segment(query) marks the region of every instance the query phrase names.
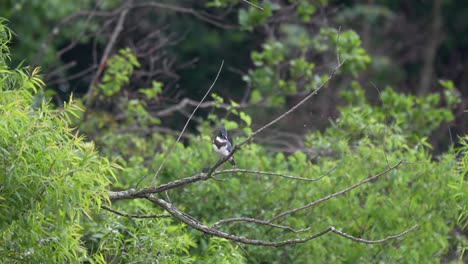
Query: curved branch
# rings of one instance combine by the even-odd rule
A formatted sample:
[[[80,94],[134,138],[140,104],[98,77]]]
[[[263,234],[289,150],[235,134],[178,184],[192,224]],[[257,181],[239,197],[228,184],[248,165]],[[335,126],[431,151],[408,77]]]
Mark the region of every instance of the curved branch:
[[[241,0],[244,2],[258,9],[263,11],[264,10],[263,7],[260,6],[252,3],[252,2],[245,0]]]
[[[308,181],[311,182],[316,181],[326,176],[331,170],[326,174],[318,178],[313,179],[291,176],[278,173],[268,172],[249,170],[237,169],[218,171],[214,171],[213,167],[206,173],[202,173],[192,176],[180,179],[167,183],[156,186],[146,187],[148,188],[134,189],[134,188],[126,190],[120,191],[108,191],[109,199],[113,201],[118,200],[140,198],[144,198],[150,194],[161,193],[166,191],[184,186],[195,182],[207,180],[208,179],[215,175],[230,172],[241,172],[261,174],[266,175],[270,175],[298,180]],[[215,165],[217,169],[217,167],[225,161],[219,160]]]
[[[404,163],[401,159],[399,162],[383,171],[373,176],[367,178],[342,190],[329,195],[310,203],[300,207],[285,211],[275,216],[268,221],[272,222],[287,215],[289,215],[302,210],[315,206],[330,199],[335,197],[346,193],[352,190],[381,176],[396,168]]]
[[[176,141],[174,143],[169,151],[166,155],[165,158],[158,168],[151,182],[151,185],[153,185],[155,180],[158,175],[160,171],[167,161],[171,155],[176,145],[180,140],[188,125],[195,113],[206,98],[216,83],[221,72],[224,64],[224,60],[222,60],[221,64],[214,80],[209,88],[203,97],[195,108],[186,122]],[[138,187],[138,184],[142,181],[141,179],[137,185]]]
[[[240,143],[236,145],[231,153],[233,154],[235,151],[237,149],[248,142],[258,134],[267,128],[271,126],[279,121],[296,110],[302,105],[315,95],[324,87],[327,85],[344,63],[343,61],[341,64],[337,65],[331,73],[330,75],[321,85],[311,92],[303,99],[287,111],[265,125],[254,132],[244,140],[240,142]]]
[[[245,222],[258,224],[270,226],[276,228],[287,230],[294,233],[299,233],[308,231],[312,228],[310,227],[309,227],[302,229],[297,230],[289,226],[284,225],[280,225],[271,223],[268,221],[253,218],[243,217],[239,217],[235,218],[231,218],[223,219],[219,221],[212,225],[213,228],[216,228],[221,225],[224,224],[228,223]]]
[[[216,171],[211,175],[213,176],[225,173],[246,173],[262,175],[276,176],[285,178],[290,179],[299,180],[303,181],[314,182],[319,180],[326,176],[327,176],[328,173],[317,178],[312,178],[314,179],[300,177],[292,176],[280,173],[253,170],[241,169],[228,169],[226,170]]]
[[[139,198],[144,198],[150,194],[159,193],[186,185],[192,183],[203,180],[207,180],[210,176],[204,173],[203,173],[177,180],[164,184],[158,186],[154,186],[140,189],[130,189],[122,191],[109,191],[108,196],[109,194],[109,199],[114,201],[117,200]]]
[[[131,7],[134,8],[149,8],[153,7],[167,10],[180,13],[184,13],[189,14],[199,19],[217,27],[225,29],[233,29],[237,27],[235,26],[225,24],[223,24],[213,19],[194,10],[194,9],[178,6],[167,4],[160,3],[156,2],[149,2],[147,3],[135,4]]]
[[[385,238],[377,240],[368,240],[360,238],[354,237],[348,234],[338,230],[336,228],[332,227],[332,232],[338,235],[346,238],[356,242],[367,244],[376,244],[383,243],[389,240],[401,237],[414,230],[420,226],[418,225],[414,225],[414,226],[398,234],[385,237]]]
[[[205,225],[196,219],[185,213],[177,209],[176,207],[162,199],[154,197],[152,194],[145,197],[150,201],[161,207],[177,219],[187,225],[204,233],[223,238],[236,242],[246,244],[261,246],[280,247],[288,245],[304,243],[311,240],[332,232],[346,238],[356,242],[370,244],[384,243],[386,241],[400,237],[414,230],[418,226],[415,226],[401,233],[377,240],[369,240],[355,237],[338,230],[335,227],[331,226],[319,232],[307,237],[287,240],[280,241],[276,241],[255,240],[226,233]]]
[[[130,218],[137,218],[141,219],[148,218],[166,218],[171,217],[171,215],[165,214],[147,215],[130,214],[121,212],[113,209],[104,205],[101,205],[101,208],[108,211],[118,215]]]
[[[232,106],[228,104],[218,104],[217,102],[211,101],[206,102],[199,104],[199,102],[197,102],[188,98],[185,98],[177,104],[170,106],[163,110],[155,112],[153,115],[157,117],[164,117],[172,114],[175,112],[180,111],[187,107],[188,106],[195,106],[199,105],[199,108],[207,108],[217,106],[226,110],[230,109]],[[246,107],[246,105],[244,104],[237,107],[238,108]]]

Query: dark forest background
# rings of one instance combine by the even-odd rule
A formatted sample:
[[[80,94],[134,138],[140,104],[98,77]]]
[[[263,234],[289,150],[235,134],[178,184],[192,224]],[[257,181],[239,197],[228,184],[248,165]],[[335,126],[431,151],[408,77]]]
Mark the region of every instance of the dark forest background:
[[[322,128],[328,124],[329,120],[337,117],[337,107],[342,104],[338,92],[345,89],[351,79],[356,79],[365,90],[368,98],[375,103],[379,102],[377,90],[389,86],[400,92],[417,95],[443,92],[438,80],[452,80],[461,102],[453,111],[455,119],[434,135],[432,141],[438,148],[448,144],[449,133],[452,137],[466,133],[468,126],[465,110],[468,103],[468,49],[467,22],[468,4],[463,1],[426,0],[410,1],[370,1],[310,1],[310,7],[302,7],[302,15],[308,18],[298,18],[293,6],[305,6],[306,1],[280,1],[268,2],[272,10],[265,18],[259,15],[253,16],[246,23],[239,20],[251,6],[233,1],[169,1],[154,5],[147,5],[145,1],[135,1],[111,50],[111,55],[121,48],[129,47],[142,65],[133,75],[125,92],[132,93],[155,80],[164,83],[162,99],[155,107],[162,108],[180,101],[184,98],[200,99],[205,87],[209,86],[221,60],[226,60],[226,70],[218,83],[217,93],[224,98],[241,101],[249,96],[249,84],[243,79],[254,65],[250,52],[262,49],[263,44],[272,38],[287,42],[295,32],[284,34],[286,26],[301,23],[302,28],[289,29],[316,32],[322,27],[331,27],[343,31],[352,30],[359,34],[364,49],[372,59],[367,65],[350,76],[343,76],[334,82],[333,88],[326,91],[312,104],[300,114],[291,117],[278,129],[297,134],[303,134],[305,130]],[[50,1],[8,1],[3,1],[0,15],[8,19],[11,27],[16,34],[12,43],[13,65],[22,62],[26,65],[40,65],[48,88],[56,92],[55,103],[60,104],[73,93],[79,97],[86,94],[106,46],[118,20],[118,9],[125,6],[125,2],[113,1],[83,1],[79,3]],[[335,59],[331,56],[311,56],[318,69],[326,67]],[[186,119],[177,116],[162,121],[169,127],[178,130]],[[267,109],[255,112],[256,120],[266,120],[279,109]],[[302,96],[289,93],[281,107],[287,108]],[[109,105],[97,105],[103,109]]]

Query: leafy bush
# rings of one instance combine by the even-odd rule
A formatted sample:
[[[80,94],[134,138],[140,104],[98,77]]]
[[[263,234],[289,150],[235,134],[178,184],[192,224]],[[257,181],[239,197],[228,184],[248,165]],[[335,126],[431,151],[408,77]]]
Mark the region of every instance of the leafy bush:
[[[67,104],[63,110],[51,110],[46,103],[31,94],[41,88],[42,81],[36,76],[37,70],[29,74],[27,69],[9,69],[5,63],[7,49],[3,48],[2,52],[0,92],[0,157],[2,161],[3,171],[0,177],[1,186],[0,227],[2,242],[0,257],[3,261],[20,261],[44,263],[57,262],[76,262],[86,257],[86,251],[80,242],[82,228],[80,224],[84,218],[89,218],[93,211],[98,210],[106,194],[106,187],[109,183],[112,172],[110,163],[95,152],[93,143],[84,141],[83,137],[78,136],[66,123],[78,109],[72,104]],[[0,46],[5,47],[8,39],[0,38]]]

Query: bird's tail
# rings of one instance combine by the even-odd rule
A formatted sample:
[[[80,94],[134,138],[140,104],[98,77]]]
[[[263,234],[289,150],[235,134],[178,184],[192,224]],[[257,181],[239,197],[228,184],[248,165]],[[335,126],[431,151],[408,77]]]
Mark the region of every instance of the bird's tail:
[[[233,158],[231,157],[229,160],[230,164],[233,166],[237,166]]]

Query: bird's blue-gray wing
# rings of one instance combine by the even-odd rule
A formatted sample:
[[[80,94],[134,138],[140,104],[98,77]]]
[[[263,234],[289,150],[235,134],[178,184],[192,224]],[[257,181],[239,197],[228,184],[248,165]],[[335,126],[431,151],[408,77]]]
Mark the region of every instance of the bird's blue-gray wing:
[[[228,139],[227,144],[227,148],[228,152],[231,152],[232,150],[232,146],[230,141]]]

